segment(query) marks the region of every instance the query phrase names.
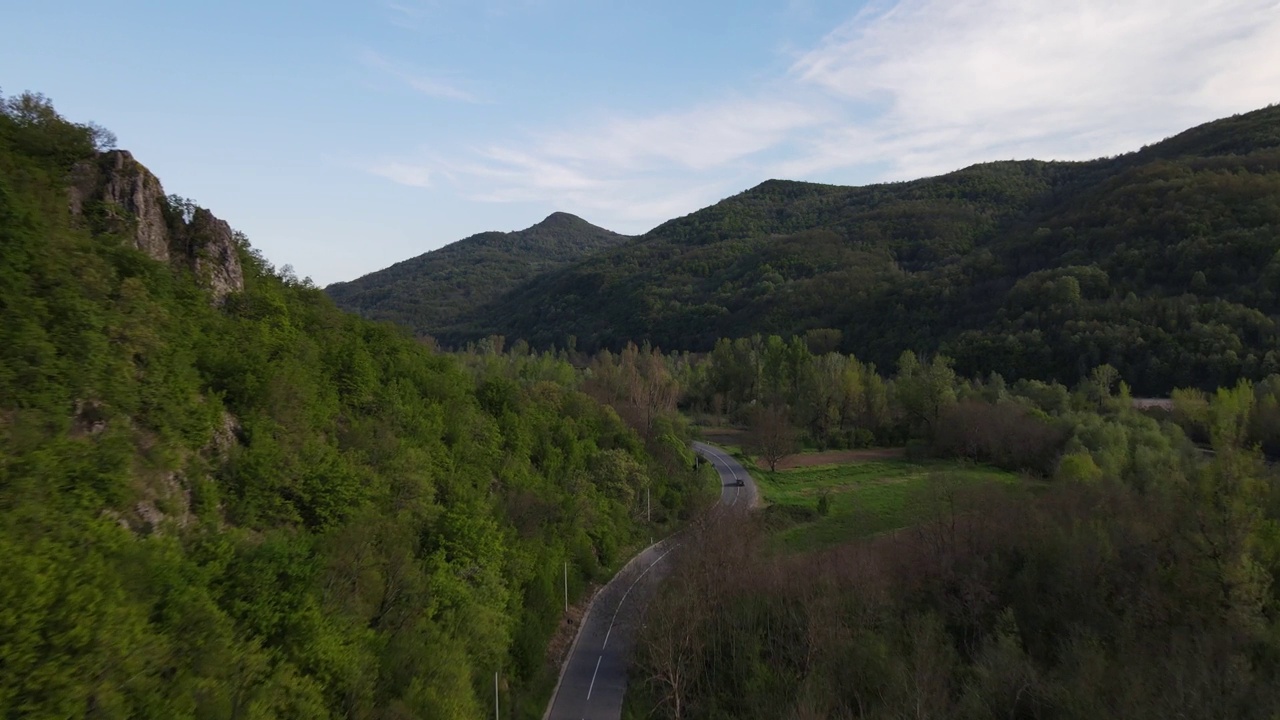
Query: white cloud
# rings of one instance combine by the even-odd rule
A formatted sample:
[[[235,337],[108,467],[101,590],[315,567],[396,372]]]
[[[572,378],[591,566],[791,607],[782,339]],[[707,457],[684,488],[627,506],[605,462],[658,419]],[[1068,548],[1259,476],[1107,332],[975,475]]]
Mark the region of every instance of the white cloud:
[[[674,215],[686,213],[734,191],[743,167],[751,168],[753,156],[772,149],[801,129],[818,127],[831,119],[822,109],[792,101],[761,98],[737,98],[682,111],[639,117],[616,117],[582,128],[534,135],[519,143],[495,144],[473,150],[466,158],[447,163],[449,174],[471,199],[493,202],[542,202],[559,209],[586,214],[597,221],[628,233],[643,230]]]
[[[386,16],[390,23],[405,30],[420,31],[428,24],[432,16],[438,13],[441,9],[441,0],[383,0],[382,5]]]
[[[375,52],[367,51],[361,55],[361,62],[367,67],[393,77],[419,93],[433,98],[473,103],[480,102],[479,98],[448,80],[414,71],[394,62]]]
[[[514,182],[531,190],[546,191],[587,190],[599,187],[602,183],[582,170],[577,169],[551,153],[533,153],[501,147],[492,147],[479,152],[481,161],[459,169],[464,173],[500,182]]]
[[[385,178],[402,185],[425,188],[431,187],[431,174],[430,169],[422,165],[393,161],[370,165],[365,169],[371,174]]]
[[[519,151],[504,147],[492,147],[474,151],[474,158],[463,162],[445,162],[441,169],[469,199],[483,202],[504,203],[543,203],[554,209],[577,213],[620,232],[634,233],[649,229],[653,224],[704,205],[723,196],[723,184],[704,182],[671,182],[670,176],[661,170],[650,172],[626,171],[613,166],[553,153],[540,144],[532,151]]]
[[[383,3],[383,7],[391,12],[392,15],[400,19],[412,20],[416,20],[422,17],[428,13],[428,6],[417,4],[389,1]]]
[[[421,30],[440,17],[459,10],[473,12],[478,11],[488,18],[498,18],[516,20],[531,12],[540,12],[553,4],[554,0],[384,0],[382,4],[390,23],[408,30]]]
[[[631,231],[682,214],[770,177],[813,178],[850,182],[911,178],[948,171],[976,162],[1011,158],[1084,159],[1130,150],[1200,122],[1280,101],[1280,3],[1268,0],[903,0],[862,11],[796,59],[789,73],[746,94],[730,92],[693,107],[588,122],[448,153],[437,166],[469,198],[498,202],[540,202]],[[425,80],[417,89],[429,95],[467,99],[466,93]],[[383,176],[416,177],[400,168]]]
[[[681,112],[666,113],[648,117],[613,119],[587,133],[562,133],[546,138],[541,149],[549,155],[587,163],[601,163],[617,171],[631,171],[671,165],[699,171],[720,167],[774,146],[799,130],[819,125],[827,119],[820,109],[785,100],[759,98],[750,100],[731,99]]]
[[[1096,157],[1131,149],[1138,139],[1150,140],[1203,121],[1280,100],[1280,7],[1272,0],[927,0],[905,0],[884,11],[862,13],[834,32],[793,66],[795,78],[873,114],[870,119],[829,128],[811,144],[810,152],[783,167],[797,172],[816,171],[868,162],[891,162],[893,177],[949,170],[960,164],[1021,155],[1066,158]]]

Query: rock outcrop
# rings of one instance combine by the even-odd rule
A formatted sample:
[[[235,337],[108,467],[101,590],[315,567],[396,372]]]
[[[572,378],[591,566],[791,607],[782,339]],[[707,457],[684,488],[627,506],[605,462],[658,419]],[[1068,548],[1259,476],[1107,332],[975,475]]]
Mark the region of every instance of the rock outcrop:
[[[68,199],[72,214],[99,231],[121,234],[132,238],[135,247],[149,256],[179,270],[191,271],[220,301],[228,294],[243,289],[243,272],[239,260],[238,245],[230,226],[201,207],[172,207],[157,177],[126,151],[114,150],[102,153],[93,161],[82,163],[72,171],[69,184]]]
[[[182,262],[220,299],[232,292],[243,290],[243,274],[234,233],[228,223],[218,218],[206,209],[196,208],[190,220],[170,245],[171,253],[181,253]]]

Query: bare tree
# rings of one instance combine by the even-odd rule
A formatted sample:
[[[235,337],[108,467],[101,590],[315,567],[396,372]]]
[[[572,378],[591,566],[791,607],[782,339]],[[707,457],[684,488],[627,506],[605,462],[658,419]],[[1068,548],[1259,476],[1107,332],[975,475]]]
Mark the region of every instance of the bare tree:
[[[777,463],[784,458],[796,452],[798,446],[796,433],[790,422],[789,414],[785,406],[776,405],[757,408],[752,414],[749,428],[744,443],[744,449],[753,454],[759,455],[769,466],[771,472],[776,470]]]
[[[642,348],[630,342],[618,356],[604,350],[592,363],[590,377],[584,384],[583,390],[600,402],[612,406],[623,420],[647,439],[652,439],[656,422],[661,416],[674,412],[680,393],[680,386],[671,373],[660,350],[646,344]]]
[[[683,578],[673,578],[673,586],[658,601],[651,604],[646,615],[646,629],[641,635],[640,667],[648,682],[655,690],[662,705],[675,720],[685,717],[696,674],[704,661],[706,603],[700,599],[693,601],[697,594],[696,583],[683,582]]]

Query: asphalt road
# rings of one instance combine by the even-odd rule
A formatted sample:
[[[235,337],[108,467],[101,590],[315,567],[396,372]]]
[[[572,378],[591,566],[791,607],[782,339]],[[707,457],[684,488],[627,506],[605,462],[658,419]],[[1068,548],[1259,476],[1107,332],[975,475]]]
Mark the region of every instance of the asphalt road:
[[[680,545],[683,539],[679,533],[642,551],[599,591],[591,603],[562,672],[560,682],[545,715],[545,720],[616,720],[620,717],[627,679],[627,665],[637,628],[646,605],[656,589],[665,571],[664,559]],[[703,443],[694,443],[695,450],[712,462],[721,477],[722,491],[719,499],[709,512],[716,518],[729,513],[744,513],[756,502],[757,490],[750,476],[737,461],[720,449]],[[736,485],[739,478],[745,482],[743,486]]]

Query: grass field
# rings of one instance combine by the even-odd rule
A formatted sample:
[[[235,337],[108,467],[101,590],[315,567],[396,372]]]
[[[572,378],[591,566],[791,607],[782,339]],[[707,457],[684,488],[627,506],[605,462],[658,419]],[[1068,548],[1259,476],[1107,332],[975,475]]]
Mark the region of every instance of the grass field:
[[[927,512],[930,500],[928,489],[931,475],[945,474],[955,482],[975,484],[994,483],[1012,486],[1021,483],[1021,476],[991,467],[952,461],[912,461],[904,459],[888,459],[804,467],[770,472],[750,466],[766,506],[765,521],[772,528],[780,548],[788,550],[813,549],[916,524]],[[825,493],[829,503],[827,515],[818,515],[818,504]]]

